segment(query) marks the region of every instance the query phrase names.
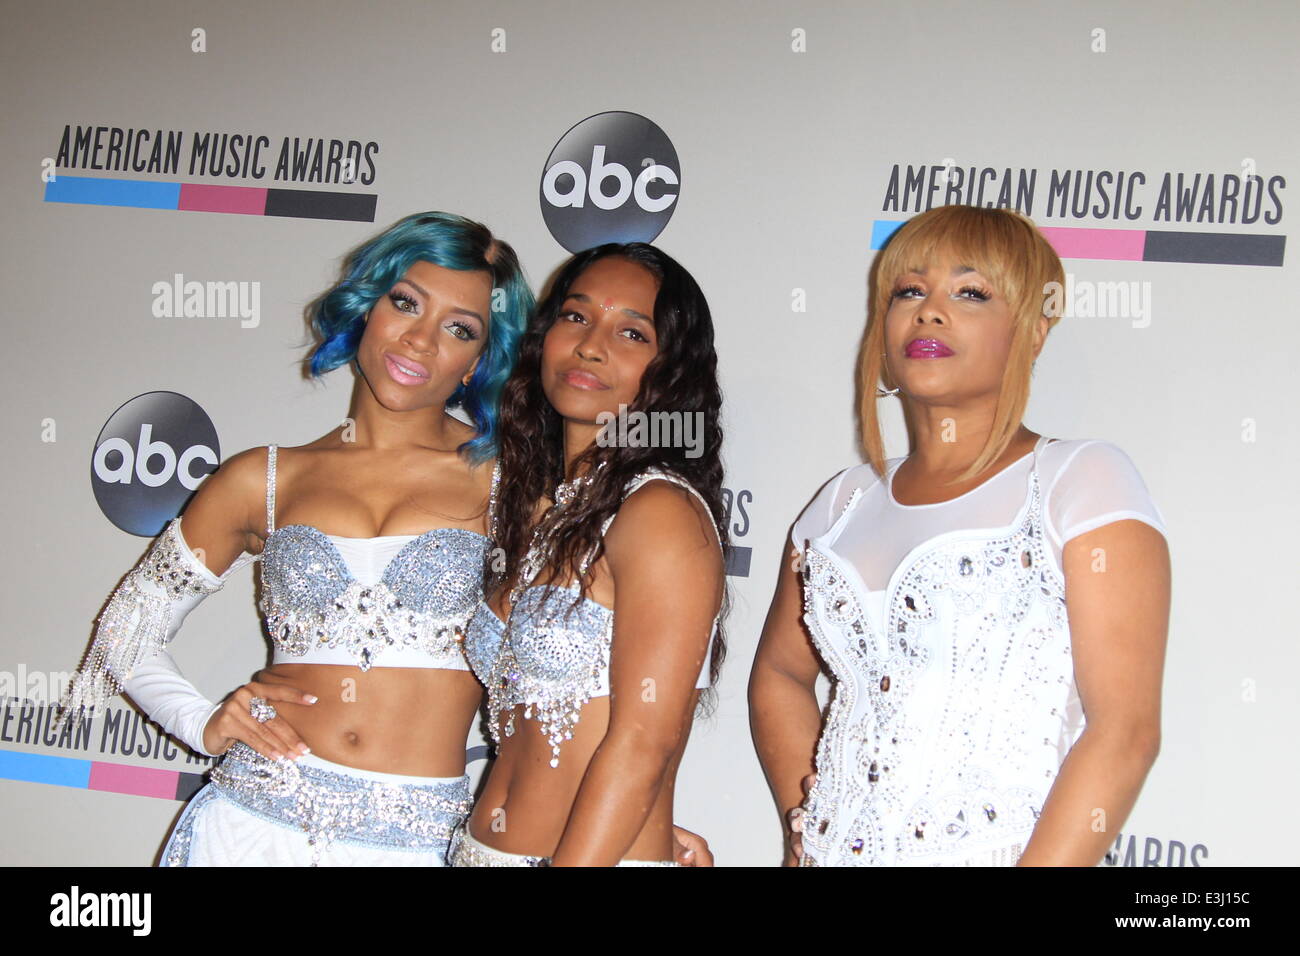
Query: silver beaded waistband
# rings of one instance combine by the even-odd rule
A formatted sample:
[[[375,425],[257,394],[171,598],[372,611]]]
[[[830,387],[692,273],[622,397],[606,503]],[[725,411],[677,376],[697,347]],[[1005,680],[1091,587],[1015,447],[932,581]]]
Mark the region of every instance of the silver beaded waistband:
[[[463,823],[453,833],[447,856],[449,865],[455,867],[550,867],[550,857],[528,855],[506,852],[489,847],[469,834],[467,825]],[[675,861],[649,861],[624,859],[616,865],[622,867],[679,866]]]
[[[473,805],[467,777],[439,784],[405,784],[371,779],[286,760],[272,761],[241,742],[236,742],[210,774],[211,785],[226,797],[256,815],[305,831],[313,851],[313,864],[333,841],[379,848],[417,851],[444,850],[452,833]]]

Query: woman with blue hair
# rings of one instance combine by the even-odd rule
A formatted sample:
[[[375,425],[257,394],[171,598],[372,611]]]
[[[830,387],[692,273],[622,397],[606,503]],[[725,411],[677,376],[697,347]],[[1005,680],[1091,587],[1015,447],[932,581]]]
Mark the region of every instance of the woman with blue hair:
[[[405,218],[349,255],[342,280],[316,303],[311,320],[318,342],[308,361],[313,378],[350,363],[356,377],[348,415],[340,427],[303,446],[253,448],[232,457],[210,476],[115,593],[100,619],[90,653],[71,690],[65,715],[123,690],[164,728],[203,755],[224,755],[180,818],[163,852],[162,865],[443,865],[448,836],[470,807],[464,745],[483,693],[462,654],[463,629],[481,594],[481,573],[488,550],[497,434],[497,403],[534,301],[513,250],[480,223],[432,211]],[[271,667],[215,705],[180,675],[166,648],[188,612],[240,567],[261,559],[260,606],[273,647]],[[469,423],[447,413],[459,405]]]

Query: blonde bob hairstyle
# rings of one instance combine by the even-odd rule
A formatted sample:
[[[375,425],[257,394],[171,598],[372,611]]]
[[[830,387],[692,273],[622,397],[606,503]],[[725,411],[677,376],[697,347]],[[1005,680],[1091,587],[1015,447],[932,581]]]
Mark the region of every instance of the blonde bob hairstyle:
[[[989,467],[1006,449],[1019,428],[1028,401],[1036,325],[1040,316],[1047,317],[1049,330],[1059,319],[1058,302],[1065,282],[1063,266],[1055,251],[1029,218],[1013,210],[948,204],[919,214],[900,227],[877,256],[870,272],[868,321],[858,368],[862,441],[868,460],[879,476],[885,473],[885,455],[878,408],[877,385],[892,389],[884,364],[885,320],[898,278],[915,267],[923,267],[945,251],[981,273],[1009,303],[1014,323],[1009,359],[1005,370],[990,436],[974,462],[956,481],[971,479]],[[911,444],[916,445],[908,400],[902,396]]]

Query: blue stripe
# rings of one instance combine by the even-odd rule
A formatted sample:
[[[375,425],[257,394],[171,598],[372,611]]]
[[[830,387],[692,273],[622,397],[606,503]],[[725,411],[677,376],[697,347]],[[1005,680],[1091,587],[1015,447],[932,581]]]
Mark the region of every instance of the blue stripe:
[[[125,180],[67,176],[60,174],[55,180],[46,183],[44,201],[55,202],[176,210],[178,206],[181,188],[181,183]]]
[[[904,225],[905,221],[874,220],[872,229],[871,250],[879,250],[898,228]]]
[[[88,787],[92,761],[83,759],[63,757],[41,754],[0,750],[0,778],[83,788]]]

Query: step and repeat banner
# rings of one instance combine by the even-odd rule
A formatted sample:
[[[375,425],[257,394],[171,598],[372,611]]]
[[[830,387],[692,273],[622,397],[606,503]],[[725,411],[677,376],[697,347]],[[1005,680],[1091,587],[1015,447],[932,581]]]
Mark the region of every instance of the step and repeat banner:
[[[1130,454],[1167,519],[1175,576],[1161,754],[1107,864],[1170,867],[1292,863],[1300,849],[1298,830],[1281,824],[1300,785],[1290,731],[1300,722],[1294,609],[1300,272],[1287,244],[1297,198],[1296,12],[1284,1],[1235,10],[1212,4],[631,2],[130,2],[22,4],[3,2],[3,285],[7,306],[3,399],[4,600],[0,658],[0,864],[149,865],[208,766],[118,698],[103,717],[55,736],[50,705],[81,657],[106,596],[220,461],[251,445],[306,443],[338,425],[353,382],[346,366],[314,384],[301,378],[306,304],[332,283],[345,252],[408,213],[443,209],[481,220],[516,247],[535,288],[572,252],[611,238],[655,241],[695,274],[713,307],[724,394],[733,609],[717,714],[697,721],[678,780],[677,821],[709,838],[719,865],[775,865],[781,856],[779,822],[750,740],[745,683],[791,523],[826,478],[859,460],[853,368],[865,320],[867,272],[876,249],[911,215],[946,202],[1016,207],[1041,225],[1066,262],[1065,312],[1037,365],[1027,425],[1053,437],[1110,439]],[[187,676],[214,701],[248,680],[268,659],[254,598],[254,569],[245,569],[191,616],[171,649]],[[466,742],[472,774],[481,774],[488,750],[478,735]],[[907,451],[900,419],[891,411],[889,454]]]

